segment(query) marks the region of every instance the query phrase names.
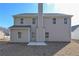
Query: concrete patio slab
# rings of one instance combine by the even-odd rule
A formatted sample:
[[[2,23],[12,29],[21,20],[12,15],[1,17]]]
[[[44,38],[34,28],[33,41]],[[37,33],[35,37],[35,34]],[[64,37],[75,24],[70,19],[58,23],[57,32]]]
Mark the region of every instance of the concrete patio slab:
[[[30,42],[26,45],[48,45],[44,42]]]

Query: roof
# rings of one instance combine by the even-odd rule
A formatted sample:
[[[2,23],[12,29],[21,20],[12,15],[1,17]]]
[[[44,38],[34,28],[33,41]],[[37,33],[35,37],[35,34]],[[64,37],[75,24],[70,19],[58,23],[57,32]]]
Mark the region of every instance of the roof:
[[[59,13],[43,13],[43,16],[73,16],[71,15]],[[37,16],[39,14],[37,13],[23,13],[14,15],[15,16]]]
[[[72,32],[76,30],[79,26],[79,25],[76,25],[72,26],[71,31],[72,29]]]
[[[18,27],[22,28],[27,27],[25,28],[29,27],[30,28],[32,26],[28,25],[23,26],[25,25],[18,25],[20,26],[14,25],[8,28],[20,28]]]

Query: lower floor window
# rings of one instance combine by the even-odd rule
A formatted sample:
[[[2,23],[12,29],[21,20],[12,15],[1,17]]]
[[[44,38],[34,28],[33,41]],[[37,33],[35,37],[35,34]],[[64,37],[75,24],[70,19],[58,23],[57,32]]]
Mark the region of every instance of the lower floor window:
[[[45,38],[49,38],[49,32],[45,32]]]
[[[18,32],[18,38],[21,38],[22,34],[21,32]]]
[[[36,38],[36,33],[34,32],[32,32],[32,38]]]

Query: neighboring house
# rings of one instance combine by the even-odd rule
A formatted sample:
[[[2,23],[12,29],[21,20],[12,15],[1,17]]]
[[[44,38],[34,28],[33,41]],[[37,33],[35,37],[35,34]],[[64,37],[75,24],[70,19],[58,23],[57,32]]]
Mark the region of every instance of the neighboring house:
[[[7,36],[5,32],[2,30],[0,30],[0,41],[9,41],[10,40],[10,36]]]
[[[72,32],[74,32],[79,26],[79,25],[75,25],[71,27]]]
[[[74,26],[72,28],[74,29],[75,27],[75,30],[71,32],[71,38],[74,39],[78,39],[79,41],[79,25]]]
[[[4,40],[5,33],[4,32],[0,30],[0,40]]]
[[[43,15],[42,10],[42,6],[40,3],[38,6],[38,13],[28,13],[18,14],[13,16],[14,20],[14,25],[10,27],[10,30],[11,42],[40,42],[49,41],[52,42],[50,41],[65,42],[70,42],[71,38],[71,19],[72,15],[68,15],[59,13],[44,13]]]
[[[5,27],[0,27],[0,31],[3,31],[5,34],[5,36],[9,36],[9,29],[3,28]]]

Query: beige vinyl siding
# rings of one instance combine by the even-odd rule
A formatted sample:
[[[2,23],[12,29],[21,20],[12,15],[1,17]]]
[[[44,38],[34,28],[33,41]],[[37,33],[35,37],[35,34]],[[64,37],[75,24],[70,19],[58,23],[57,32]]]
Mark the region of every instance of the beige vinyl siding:
[[[47,40],[46,38],[46,41],[70,41],[71,37],[70,35],[71,33],[70,29],[71,27],[71,23],[70,18],[67,17],[68,21],[67,19],[67,24],[64,24],[64,17],[53,17],[56,18],[56,24],[53,24],[52,21],[53,16],[52,18],[45,18],[44,21],[44,26],[45,24],[44,28],[45,26],[45,31],[48,32],[49,32],[49,39]]]
[[[30,30],[28,29],[11,29],[11,42],[29,42],[30,40]],[[21,32],[21,38],[18,38],[18,32]]]

